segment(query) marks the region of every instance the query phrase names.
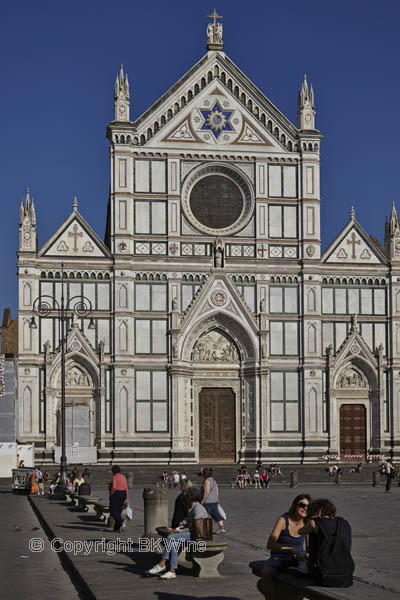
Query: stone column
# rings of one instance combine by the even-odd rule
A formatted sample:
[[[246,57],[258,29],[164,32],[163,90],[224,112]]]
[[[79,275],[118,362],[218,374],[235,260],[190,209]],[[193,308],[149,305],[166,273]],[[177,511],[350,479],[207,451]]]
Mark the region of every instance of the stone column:
[[[160,537],[156,531],[155,527],[166,526],[168,523],[168,493],[166,489],[160,488],[144,488],[143,494],[144,506],[144,530],[143,537],[150,538],[155,538]]]

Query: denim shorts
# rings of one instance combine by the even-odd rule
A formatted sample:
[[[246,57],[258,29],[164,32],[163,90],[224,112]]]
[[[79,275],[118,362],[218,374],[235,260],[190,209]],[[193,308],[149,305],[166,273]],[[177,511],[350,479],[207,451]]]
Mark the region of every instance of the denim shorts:
[[[223,519],[218,510],[218,503],[204,503],[204,507],[207,511],[208,513],[217,523],[223,520]]]

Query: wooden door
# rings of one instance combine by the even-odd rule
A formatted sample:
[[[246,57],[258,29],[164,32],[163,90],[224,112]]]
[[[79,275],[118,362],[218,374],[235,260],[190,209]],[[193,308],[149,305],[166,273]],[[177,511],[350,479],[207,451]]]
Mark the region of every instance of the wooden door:
[[[200,461],[206,460],[210,460],[222,462],[234,462],[236,458],[235,455],[235,397],[233,391],[229,388],[203,388],[200,393],[199,398],[199,453]]]
[[[342,404],[340,410],[340,450],[341,458],[344,459],[345,455],[365,455],[366,451],[366,410],[364,405],[360,404]]]

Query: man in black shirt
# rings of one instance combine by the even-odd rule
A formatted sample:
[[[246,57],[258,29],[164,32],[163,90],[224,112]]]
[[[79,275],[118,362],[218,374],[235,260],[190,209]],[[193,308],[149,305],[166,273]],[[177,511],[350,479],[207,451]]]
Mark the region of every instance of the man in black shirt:
[[[351,557],[352,534],[351,525],[346,519],[336,516],[336,508],[334,504],[326,499],[319,498],[310,504],[308,510],[308,514],[305,520],[305,524],[298,532],[300,535],[309,534],[309,546],[308,550],[309,554],[309,573],[321,580],[320,567],[317,562],[321,555],[321,550],[327,537],[336,536],[340,536],[343,552],[348,556],[345,560],[347,565],[351,572],[347,580],[352,581],[352,575],[351,566],[354,570],[354,564]],[[352,583],[344,584],[342,585],[351,585]]]

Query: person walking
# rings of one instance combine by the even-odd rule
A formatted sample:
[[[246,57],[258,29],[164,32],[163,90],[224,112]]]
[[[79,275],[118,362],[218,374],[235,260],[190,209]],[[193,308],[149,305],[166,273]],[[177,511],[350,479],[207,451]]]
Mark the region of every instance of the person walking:
[[[217,483],[212,474],[212,468],[206,468],[202,470],[203,482],[203,495],[201,503],[207,511],[207,512],[217,523],[219,527],[217,534],[224,533],[226,532],[224,525],[224,521],[218,509],[219,503],[219,492]]]
[[[120,533],[126,526],[127,522],[122,517],[122,511],[124,506],[128,504],[128,485],[125,476],[121,474],[120,466],[116,465],[113,465],[111,470],[113,475],[112,480],[109,485],[110,495],[110,514],[114,519],[115,523],[113,528],[115,532]]]
[[[40,468],[37,468],[36,473],[36,478],[38,486],[38,495],[44,495],[44,480],[43,473]]]
[[[387,460],[385,464],[384,465],[384,473],[386,477],[386,484],[385,493],[391,493],[391,488],[392,480],[394,473],[394,468],[391,460]]]

